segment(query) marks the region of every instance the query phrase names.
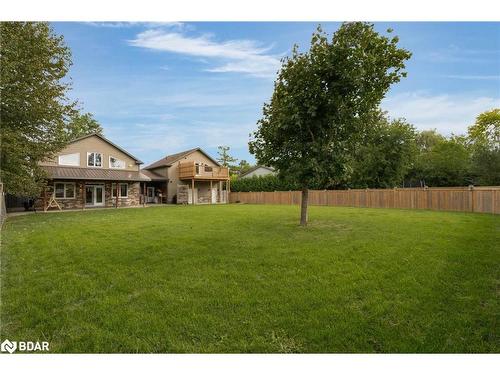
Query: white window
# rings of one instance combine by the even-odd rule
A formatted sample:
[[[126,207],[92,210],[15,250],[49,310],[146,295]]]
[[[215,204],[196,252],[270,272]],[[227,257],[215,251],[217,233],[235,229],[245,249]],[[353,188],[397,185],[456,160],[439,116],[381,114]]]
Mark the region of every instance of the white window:
[[[112,156],[109,156],[109,166],[110,168],[121,169],[125,169],[126,165],[125,161],[118,159]]]
[[[73,153],[71,154],[59,155],[58,159],[58,163],[59,165],[72,166],[80,166],[80,153]]]
[[[88,153],[87,154],[87,166],[92,167],[102,167],[102,154],[98,152],[90,152]]]
[[[119,186],[119,197],[122,198],[127,198],[128,196],[128,183],[120,183]],[[116,185],[114,182],[112,185],[112,198],[116,198]]]
[[[71,199],[75,198],[75,183],[55,183],[54,185],[55,197],[61,199]]]

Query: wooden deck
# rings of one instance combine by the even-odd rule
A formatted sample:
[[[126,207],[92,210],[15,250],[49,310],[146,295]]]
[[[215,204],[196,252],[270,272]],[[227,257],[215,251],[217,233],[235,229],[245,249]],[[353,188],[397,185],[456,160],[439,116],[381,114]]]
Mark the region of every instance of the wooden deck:
[[[197,165],[192,160],[187,162],[181,162],[179,165],[179,180],[185,180],[189,179],[192,180],[229,180],[229,169],[226,167],[221,167],[209,166]]]

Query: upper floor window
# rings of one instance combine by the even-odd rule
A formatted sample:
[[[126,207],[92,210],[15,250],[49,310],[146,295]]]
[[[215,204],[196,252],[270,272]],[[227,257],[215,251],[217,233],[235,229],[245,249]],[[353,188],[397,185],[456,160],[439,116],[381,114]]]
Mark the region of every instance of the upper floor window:
[[[59,165],[70,166],[79,166],[80,164],[80,153],[73,153],[71,154],[59,155],[58,158],[58,163]]]
[[[121,169],[125,169],[126,165],[125,161],[121,160],[118,159],[112,156],[109,156],[109,167],[112,168]]]
[[[90,152],[88,153],[87,154],[87,166],[92,167],[102,167],[102,154],[97,152]]]

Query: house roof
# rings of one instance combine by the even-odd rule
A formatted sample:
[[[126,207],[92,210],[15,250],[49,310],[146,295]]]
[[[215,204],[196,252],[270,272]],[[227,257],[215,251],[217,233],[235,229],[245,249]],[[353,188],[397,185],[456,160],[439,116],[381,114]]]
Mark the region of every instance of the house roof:
[[[92,168],[72,167],[50,166],[40,166],[47,174],[49,179],[90,180],[124,181],[150,181],[151,179],[144,174],[138,171],[133,171],[109,169]]]
[[[95,136],[106,142],[112,146],[116,148],[130,157],[136,161],[136,164],[143,164],[143,162],[125,150],[119,146],[115,144],[103,136],[97,133],[92,133],[87,135],[73,139],[68,144],[74,143],[81,140],[94,136]]]
[[[166,181],[168,178],[164,176],[162,176],[158,174],[153,171],[145,169],[143,169],[142,168],[141,173],[146,176],[152,181]]]
[[[258,165],[253,167],[252,167],[247,171],[239,176],[239,177],[243,177],[251,173],[260,168],[266,169],[272,172],[275,172],[275,169],[271,167]]]
[[[143,168],[144,169],[152,169],[160,167],[169,167],[177,161],[190,154],[197,151],[201,152],[203,154],[218,166],[220,166],[220,164],[208,154],[200,148],[198,147],[188,150],[184,151],[174,154],[168,155],[161,159]]]

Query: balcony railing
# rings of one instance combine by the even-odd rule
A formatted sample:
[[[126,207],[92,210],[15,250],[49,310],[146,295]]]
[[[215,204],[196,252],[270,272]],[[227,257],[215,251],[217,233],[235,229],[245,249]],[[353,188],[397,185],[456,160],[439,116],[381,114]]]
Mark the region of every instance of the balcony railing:
[[[220,167],[212,166],[198,165],[194,162],[181,162],[179,165],[179,179],[229,179],[229,169],[226,167]]]

